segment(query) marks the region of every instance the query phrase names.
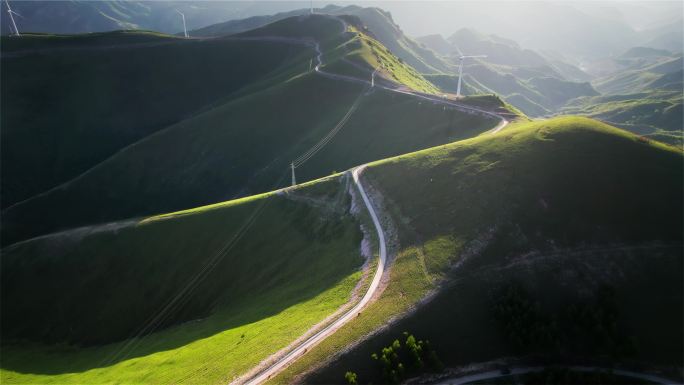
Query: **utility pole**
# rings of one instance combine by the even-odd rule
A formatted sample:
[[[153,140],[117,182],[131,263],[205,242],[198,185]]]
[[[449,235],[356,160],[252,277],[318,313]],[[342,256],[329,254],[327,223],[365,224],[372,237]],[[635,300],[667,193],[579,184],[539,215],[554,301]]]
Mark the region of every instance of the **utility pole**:
[[[292,186],[294,186],[296,185],[295,170],[294,162],[291,163],[292,182]]]
[[[12,27],[10,27],[11,35],[17,36],[21,36],[18,29],[15,21],[13,15],[21,16],[20,14],[12,10],[10,7],[8,0],[5,0],[8,9],[7,11],[11,22],[13,27],[13,31],[12,32]]]
[[[176,9],[176,12],[181,15],[183,24],[184,32],[184,37],[187,38],[189,37],[187,30],[186,25],[185,17],[183,13]]]
[[[459,69],[459,73],[457,87],[457,97],[461,97],[461,91],[462,77],[464,60],[464,56],[462,56],[458,59],[460,60]]]
[[[371,87],[374,87],[374,79],[376,74],[381,67],[385,68],[384,67],[384,64],[377,66],[373,72],[372,71],[371,83]]]

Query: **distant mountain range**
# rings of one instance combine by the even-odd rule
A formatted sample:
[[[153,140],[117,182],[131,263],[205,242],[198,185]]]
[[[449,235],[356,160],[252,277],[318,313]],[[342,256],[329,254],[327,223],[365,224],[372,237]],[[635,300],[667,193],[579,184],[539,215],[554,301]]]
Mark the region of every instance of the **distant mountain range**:
[[[361,7],[354,5],[317,7],[316,12],[338,15],[352,15],[359,18],[369,33],[393,53],[445,92],[456,92],[458,59],[458,49],[466,54],[485,54],[487,59],[465,60],[463,94],[496,93],[531,117],[552,115],[559,112],[585,113],[646,134],[652,134],[661,129],[681,129],[681,119],[666,105],[668,119],[647,119],[648,128],[631,126],[636,120],[623,113],[613,114],[615,94],[624,95],[621,101],[643,99],[630,105],[644,105],[644,92],[649,92],[648,100],[656,100],[659,106],[665,99],[681,110],[681,97],[677,97],[681,87],[681,60],[677,61],[677,49],[681,50],[681,22],[675,21],[647,26],[637,33],[620,20],[602,19],[604,23],[596,23],[597,15],[605,15],[603,9],[597,9],[594,16],[563,4],[537,4],[530,12],[539,16],[542,24],[557,23],[555,39],[567,32],[561,10],[568,12],[565,18],[572,18],[578,34],[593,30],[591,39],[566,39],[567,46],[554,46],[547,36],[535,36],[547,42],[533,40],[529,32],[521,43],[509,38],[519,36],[521,31],[510,29],[505,37],[482,33],[471,28],[460,28],[446,38],[438,34],[428,35],[414,39],[408,36],[388,11],[373,7]],[[191,36],[219,36],[230,35],[261,27],[276,21],[310,12],[308,2],[186,2],[106,1],[100,2],[62,1],[16,2],[14,8],[24,16],[19,20],[20,30],[65,33],[103,31],[117,29],[146,29],[179,34],[183,29],[177,9],[185,14]],[[395,14],[401,15],[411,8],[410,4],[388,4]],[[453,11],[450,6],[438,4],[419,11],[428,13],[431,8]],[[474,12],[475,7],[464,7],[463,12]],[[496,21],[498,13],[486,16]],[[516,23],[519,28],[528,28],[522,23]]]
[[[636,45],[681,52],[683,44],[682,21],[682,5],[672,4],[604,3],[595,5],[575,2],[540,2],[520,3],[501,2],[492,7],[484,7],[476,2],[409,2],[363,1],[365,7],[377,6],[391,13],[407,34],[417,36],[438,33],[449,35],[456,29],[466,27],[513,39],[530,48],[538,50],[562,50],[568,54],[585,57],[616,55]],[[182,32],[182,21],[175,10],[185,12],[188,28],[196,29],[222,22],[309,8],[310,3],[306,1],[128,1],[117,0],[96,1],[12,1],[13,8],[25,17],[18,20],[20,30],[35,32],[66,33],[97,32],[132,28],[153,30],[168,33]],[[319,9],[331,4],[341,7],[354,4],[350,1],[320,2],[313,3]],[[9,33],[6,12],[2,12],[3,35]],[[553,33],[539,33],[539,31],[553,31]]]
[[[624,95],[621,101],[643,99],[630,105],[644,105],[644,91],[660,106],[664,99],[681,109],[681,58],[676,60],[681,49],[681,20],[647,26],[638,32],[627,26],[624,21],[607,17],[604,9],[581,10],[564,4],[535,4],[529,11],[540,17],[541,27],[553,22],[557,25],[555,37],[527,33],[521,44],[510,38],[522,35],[519,30],[509,29],[505,38],[494,34],[485,34],[471,28],[460,28],[446,38],[438,34],[428,35],[414,39],[405,34],[389,12],[380,8],[351,5],[317,7],[316,12],[337,15],[352,15],[359,18],[368,32],[393,53],[445,92],[455,93],[458,80],[458,49],[466,54],[485,54],[487,59],[465,60],[463,94],[496,93],[531,117],[552,115],[561,112],[583,113],[600,118],[610,118],[612,123],[635,130],[640,133],[652,134],[661,129],[681,129],[681,119],[666,106],[668,119],[647,119],[648,128],[631,126],[636,120],[624,113],[613,114],[615,94]],[[261,27],[276,21],[310,12],[308,2],[188,2],[106,1],[98,2],[76,1],[12,2],[23,18],[18,19],[21,30],[42,32],[69,33],[104,31],[118,29],[147,29],[176,34],[182,33],[182,23],[177,10],[185,14],[191,36],[219,36],[230,35]],[[567,21],[570,17],[573,21],[575,37],[565,39],[563,47],[552,44],[551,38],[560,39],[568,32]],[[415,12],[454,11],[450,5],[437,4]],[[396,14],[401,15],[413,6],[406,4],[386,4]],[[499,17],[500,10],[486,16],[494,22]],[[478,7],[460,7],[463,12],[475,12]],[[579,39],[586,33],[593,33],[591,38]],[[530,28],[522,23],[516,23],[519,28]],[[440,17],[431,18],[438,24]],[[527,5],[517,5],[527,10]],[[607,99],[604,94],[614,95]]]
[[[504,376],[520,365],[559,365],[558,371],[540,373],[552,383],[633,383],[610,369],[636,370],[641,377],[666,376],[660,383],[681,383],[683,355],[682,323],[684,157],[681,146],[682,58],[679,53],[630,41],[624,49],[591,58],[461,26],[444,34],[411,39],[389,11],[373,7],[327,6],[313,15],[302,5],[296,10],[190,28],[193,38],[151,31],[130,30],[68,35],[34,33],[0,38],[1,162],[0,292],[1,384],[57,383],[212,384],[241,383],[268,376],[272,383],[399,383],[410,377],[423,384],[448,375],[479,367],[502,376],[496,383],[521,382]],[[159,12],[177,20],[176,6],[189,15],[194,3],[70,2],[54,4],[54,23],[68,28],[153,28]],[[467,60],[463,79],[458,79],[459,51],[488,57]],[[218,19],[225,3],[195,3],[199,15],[213,6]],[[614,125],[579,116],[529,119],[519,109],[534,117],[571,113],[594,117]],[[572,372],[584,365],[611,365],[594,373]],[[464,79],[464,96],[445,95]],[[247,2],[234,9],[249,14],[257,2]],[[36,8],[31,20],[51,16]],[[547,21],[540,21],[541,31],[554,34]],[[70,10],[66,25],[58,10]],[[579,36],[598,31],[590,24]],[[84,20],[73,9],[91,12]],[[618,17],[605,25],[623,25]]]
[[[113,0],[111,1],[10,1],[11,8],[23,16],[16,19],[20,31],[65,34],[99,32],[126,29],[137,29],[152,30],[167,33],[176,33],[183,30],[182,20],[176,10],[183,12],[186,17],[187,27],[193,29],[231,19],[241,19],[257,15],[277,13],[295,8],[306,8],[309,2],[254,1],[227,2],[219,1],[133,1]],[[7,13],[4,12],[6,5],[2,4],[2,35],[10,33]]]

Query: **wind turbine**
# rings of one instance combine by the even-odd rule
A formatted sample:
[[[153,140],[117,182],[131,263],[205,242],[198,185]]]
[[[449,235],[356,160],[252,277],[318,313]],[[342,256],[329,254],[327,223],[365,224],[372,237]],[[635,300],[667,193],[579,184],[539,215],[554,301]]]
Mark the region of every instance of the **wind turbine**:
[[[379,66],[372,72],[371,83],[371,87],[374,87],[374,82],[375,76],[377,72],[380,68],[380,66]]]
[[[372,73],[371,78],[371,87],[374,87],[375,81],[374,81],[376,74],[381,68],[384,69],[385,69],[385,64],[383,63],[379,64]]]
[[[456,49],[458,51],[460,64],[459,62],[459,73],[457,89],[457,97],[461,97],[461,93],[462,77],[464,60],[467,58],[485,58],[488,56],[486,55],[463,55],[463,54],[457,46]]]
[[[176,9],[176,12],[181,15],[183,23],[184,30],[184,34],[185,38],[187,38],[189,37],[186,26],[185,17],[183,13]]]
[[[11,33],[11,35],[20,36],[21,36],[19,32],[15,21],[13,15],[16,15],[22,17],[20,14],[12,10],[9,4],[8,0],[5,0],[8,9],[7,11],[9,15],[13,27],[13,31],[12,32],[12,27],[10,27]]]

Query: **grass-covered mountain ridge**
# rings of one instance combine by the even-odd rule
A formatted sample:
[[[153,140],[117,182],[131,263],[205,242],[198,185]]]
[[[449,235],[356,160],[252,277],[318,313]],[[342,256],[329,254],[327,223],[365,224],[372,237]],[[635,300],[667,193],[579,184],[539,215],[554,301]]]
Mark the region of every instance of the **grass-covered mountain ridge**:
[[[3,73],[23,74],[2,83],[3,105],[11,113],[3,114],[3,158],[18,160],[3,163],[3,245],[64,229],[178,210],[266,191],[285,185],[289,164],[325,136],[355,104],[355,110],[341,131],[315,161],[296,171],[299,181],[311,180],[354,165],[463,138],[495,126],[496,121],[450,109],[409,96],[379,89],[369,93],[364,84],[332,78],[313,72],[317,55],[308,39],[319,40],[324,71],[369,80],[371,70],[383,64],[378,80],[432,94],[437,89],[370,35],[353,30],[343,31],[341,19],[322,15],[289,18],[236,37],[189,40],[148,34],[120,33],[85,36],[31,36],[12,46],[12,55],[3,56]],[[140,78],[133,90],[123,84],[133,70]],[[71,84],[81,85],[66,99],[59,94]],[[170,63],[152,76],[145,76],[161,60]],[[22,101],[40,97],[44,102],[29,106]],[[110,100],[95,99],[88,96],[103,91]],[[106,50],[95,48],[102,40],[108,41]],[[286,36],[296,40],[272,40],[271,36]],[[168,92],[168,85],[175,82],[178,92]],[[363,151],[349,152],[348,147],[363,146]],[[119,39],[136,43],[111,44]],[[232,60],[238,51],[244,60]],[[203,58],[198,71],[197,57]]]
[[[306,379],[306,383],[339,383],[347,371],[356,372],[360,384],[390,381],[392,377],[370,357],[398,340],[403,344],[406,330],[429,342],[443,366],[455,368],[510,357],[520,358],[523,365],[575,362],[603,366],[608,355],[611,365],[620,365],[640,371],[658,369],[677,379],[682,357],[681,304],[682,261],[683,223],[682,151],[586,118],[563,117],[514,125],[493,136],[484,136],[377,162],[368,167],[368,178],[384,202],[383,206],[397,234],[392,270],[401,277],[391,278],[385,303],[375,309],[380,312],[390,302],[427,296],[431,299],[353,349],[336,357]],[[405,378],[423,373],[405,360]],[[334,348],[331,344],[326,351],[312,353],[322,358]]]
[[[269,377],[269,383],[397,383],[417,376],[430,383],[429,370],[518,365],[569,364],[623,368],[682,381],[682,299],[684,228],[684,152],[675,145],[681,112],[681,55],[651,48],[636,48],[611,58],[603,74],[555,52],[534,52],[507,38],[460,29],[446,40],[437,34],[421,40],[408,37],[388,12],[378,8],[328,6],[311,14],[304,10],[230,21],[191,31],[191,39],[149,31],[121,31],[75,35],[27,34],[21,39],[2,37],[2,191],[0,281],[0,382],[9,384],[158,383],[198,384],[242,383],[345,314],[345,323]],[[458,62],[453,50],[489,57],[465,62],[465,98],[452,95]],[[128,12],[144,3],[76,4],[70,6],[118,10],[116,19],[136,20]],[[379,265],[385,272],[371,301],[358,312],[353,306],[365,294]],[[570,112],[598,118],[567,116],[529,120],[517,108],[534,117]]]

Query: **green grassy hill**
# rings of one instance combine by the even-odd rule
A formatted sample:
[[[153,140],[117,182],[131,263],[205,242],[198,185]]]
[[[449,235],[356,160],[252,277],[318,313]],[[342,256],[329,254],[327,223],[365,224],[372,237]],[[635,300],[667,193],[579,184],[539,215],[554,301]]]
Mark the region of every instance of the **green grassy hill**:
[[[597,90],[606,94],[627,94],[646,91],[654,88],[653,83],[657,81],[664,76],[678,72],[681,76],[682,65],[682,57],[673,59],[669,58],[661,62],[651,65],[645,68],[623,71],[611,76],[595,80],[593,83]],[[682,82],[680,75],[679,82]]]
[[[74,230],[3,248],[2,267],[2,361],[0,365],[0,380],[4,384],[46,383],[73,384],[128,383],[226,383],[290,343],[347,302],[362,275],[361,238],[358,219],[351,215],[350,177],[340,175],[284,192],[271,193],[112,226]]]
[[[360,29],[370,34],[375,39],[388,48],[403,61],[421,73],[428,73],[444,71],[448,70],[448,64],[433,52],[404,34],[399,26],[395,24],[390,14],[382,9],[374,7],[361,7],[354,5],[344,6],[329,5],[323,8],[316,8],[317,13],[340,16],[353,16],[358,18],[364,26]],[[271,15],[255,17],[239,20],[232,20],[191,31],[193,36],[222,36],[240,33],[291,17],[309,14],[309,8]]]
[[[405,35],[401,29],[394,21],[390,13],[374,7],[367,7],[349,6],[336,11],[337,14],[348,14],[359,17],[365,26],[375,39],[381,43],[397,56],[420,73],[429,73],[449,71],[449,65],[440,57],[431,50],[424,47],[416,41]]]
[[[464,77],[465,89],[463,93],[467,95],[483,93],[496,93],[529,116],[537,117],[548,115],[559,110],[568,100],[583,96],[594,96],[598,94],[587,81],[591,77],[559,55],[546,57],[534,51],[523,48],[514,41],[494,35],[485,35],[470,29],[460,29],[447,40],[438,35],[427,37],[422,41],[426,46],[442,53],[451,66],[447,74],[430,74],[425,77],[446,91],[455,92],[458,79],[457,68],[459,61],[455,53],[459,48],[465,55],[487,55],[482,59],[469,59],[464,64]]]
[[[358,99],[358,107],[342,130],[318,156],[298,170],[298,181],[310,180],[359,164],[469,137],[492,128],[498,121],[468,114],[415,98],[386,91],[367,92],[364,85],[330,79],[308,71],[312,50],[300,52],[296,45],[266,41],[238,42],[253,50],[268,49],[275,44],[281,49],[299,53],[295,62],[281,69],[277,78],[266,79],[258,88],[259,82],[193,116],[188,116],[125,148],[89,169],[86,174],[44,194],[37,196],[3,211],[3,244],[7,245],[30,237],[79,226],[182,209],[262,192],[288,184],[280,179],[293,159],[304,153],[330,131]],[[339,35],[341,23],[323,15],[301,21],[297,18],[287,19],[253,32],[249,36],[282,34],[292,36],[307,30],[321,33],[326,71],[346,73],[357,71],[355,63],[371,68],[382,62],[386,64],[385,75],[395,81],[419,88],[425,81],[415,71],[401,63],[374,39],[352,32]],[[307,22],[322,24],[319,29],[310,29]],[[131,120],[138,108],[131,106]],[[169,103],[154,105],[165,110]],[[62,152],[58,146],[48,150]],[[212,44],[222,44],[220,38]],[[205,42],[185,42],[201,45]],[[12,141],[2,142],[9,147]],[[69,142],[70,147],[79,143]]]
[[[547,65],[546,60],[539,54],[531,50],[523,49],[514,41],[494,35],[485,35],[471,29],[463,28],[457,31],[447,39],[454,47],[458,47],[465,55],[478,55],[483,54],[487,55],[487,61],[494,64],[501,64],[519,67],[523,66],[528,67],[538,67]]]
[[[129,145],[151,134],[201,113],[235,96],[247,87],[254,91],[279,80],[279,76],[288,76],[305,70],[310,56],[306,47],[265,42],[258,44],[247,42],[224,40],[193,41],[147,32],[113,32],[87,35],[34,35],[16,39],[2,38],[2,110],[2,203],[3,208],[47,190],[84,172]],[[233,60],[238,52],[244,60]]]
[[[499,95],[509,103],[518,108],[527,115],[535,117],[547,115],[559,109],[568,101],[578,97],[587,96],[593,96],[598,94],[589,83],[569,81],[546,75],[547,72],[542,69],[517,69],[514,74],[510,66],[495,65],[482,61],[475,61],[464,64],[464,80],[462,93],[466,95],[473,95],[495,93]],[[455,93],[457,88],[458,76],[446,74],[427,74],[422,76],[444,91]]]
[[[486,61],[467,62],[464,91],[465,95],[496,93],[506,98],[511,95],[509,102],[530,116],[542,116],[556,110],[568,100],[581,96],[590,96],[598,94],[586,81],[589,76],[573,65],[559,60],[551,61],[535,52],[521,48],[516,42],[496,36],[485,36],[463,28],[448,40],[431,38],[420,42],[407,37],[388,13],[379,8],[351,6],[328,6],[318,11],[327,14],[349,17],[348,21],[357,31],[362,32],[367,42],[375,42],[384,47],[401,65],[415,72],[409,81],[401,75],[393,80],[412,85],[413,88],[435,92],[435,86],[446,92],[455,92],[457,79],[456,75],[458,62],[451,55],[458,45],[466,53],[488,54]],[[229,21],[197,30],[192,33],[201,36],[220,36],[238,33],[251,28],[298,15],[306,14],[309,10],[299,10],[270,16]],[[445,46],[452,47],[447,54]]]
[[[587,82],[581,83],[562,80],[552,77],[537,77],[529,80],[528,83],[534,90],[544,96],[545,105],[551,108],[557,108],[563,105],[568,101],[577,97],[586,96],[595,96],[600,94]]]
[[[595,118],[610,122],[634,133],[666,143],[681,147],[684,142],[683,128],[684,124],[682,112],[682,96],[681,92],[658,91],[621,95],[609,95],[574,99],[563,108],[564,113],[573,114],[583,114]]]
[[[565,57],[555,52],[536,52],[532,50],[523,48],[515,41],[495,35],[486,35],[472,29],[462,28],[446,39],[439,35],[434,35],[418,38],[418,41],[446,58],[456,58],[459,49],[466,55],[487,55],[487,62],[499,66],[507,72],[525,80],[535,76],[547,77],[551,76],[570,81],[583,82],[591,80],[591,76],[582,70]],[[452,64],[458,64],[453,59]]]
[[[561,111],[568,114],[581,114],[606,121],[640,135],[678,146],[682,146],[684,122],[682,116],[682,91],[684,87],[681,58],[664,58],[660,57],[661,61],[646,68],[622,72],[593,82],[597,89],[605,93],[604,95],[589,97],[582,97],[569,101]]]
[[[431,34],[433,35],[420,36],[415,39],[418,43],[423,45],[424,47],[432,50],[436,53],[443,56],[449,56],[455,53],[456,51],[453,45],[448,41],[440,34]]]
[[[290,10],[297,5],[279,2],[234,2],[230,3],[209,1],[200,2],[190,1],[135,1],[105,0],[96,2],[36,0],[28,2],[17,2],[12,8],[24,17],[15,18],[22,35],[27,32],[70,33],[88,33],[126,29],[146,29],[170,33],[176,33],[183,30],[183,22],[176,10],[184,12],[188,29],[194,29],[227,20]],[[7,35],[10,31],[8,14],[4,12],[0,17],[3,26],[2,33]]]
[[[390,316],[413,308],[422,297],[436,290],[436,295],[405,318],[388,327],[307,378],[306,383],[340,383],[348,370],[358,373],[359,383],[384,382],[381,365],[370,357],[395,339],[405,340],[404,330],[430,342],[444,366],[457,366],[504,357],[544,357],[562,362],[571,359],[608,365],[634,363],[677,367],[682,362],[682,263],[683,152],[655,142],[644,141],[627,132],[586,118],[564,117],[544,121],[516,124],[495,135],[476,138],[373,163],[364,174],[382,203],[397,239],[393,247],[392,278],[382,297],[367,312],[374,312],[343,331],[338,339],[311,352],[312,360],[322,359],[344,341],[352,341],[383,324]],[[313,361],[308,361],[289,370],[273,382],[288,381]],[[407,362],[403,363],[409,377],[419,373]]]

